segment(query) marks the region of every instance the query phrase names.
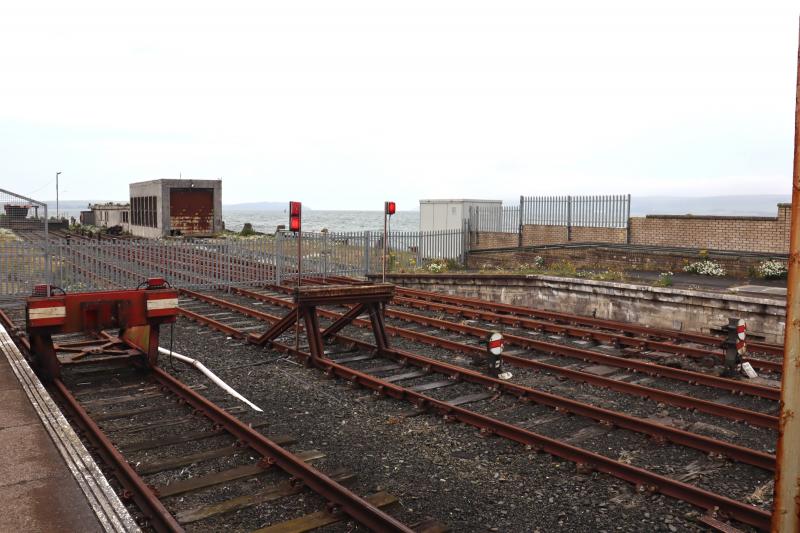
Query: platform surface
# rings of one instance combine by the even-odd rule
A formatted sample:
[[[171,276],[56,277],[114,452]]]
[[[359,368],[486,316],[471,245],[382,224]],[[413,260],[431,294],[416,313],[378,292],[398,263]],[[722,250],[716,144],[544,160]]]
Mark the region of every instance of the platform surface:
[[[6,355],[7,346],[0,343],[0,412],[0,503],[0,531],[18,532],[95,532],[104,531],[83,492],[78,485],[70,469],[62,457],[16,376]]]

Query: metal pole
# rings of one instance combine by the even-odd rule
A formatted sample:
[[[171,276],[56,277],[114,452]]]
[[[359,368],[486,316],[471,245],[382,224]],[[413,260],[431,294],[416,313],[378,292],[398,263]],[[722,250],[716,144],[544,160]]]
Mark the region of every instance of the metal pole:
[[[387,221],[386,206],[384,209],[384,220],[383,243],[382,280],[384,284],[386,281],[387,258],[388,248],[387,238],[388,236],[387,225]]]
[[[298,294],[301,286],[302,266],[302,228],[297,233],[297,286]],[[296,304],[295,336],[295,350],[299,352],[299,329],[300,323],[299,308],[299,304]],[[306,331],[309,342],[309,347],[311,342],[311,336],[314,332]]]
[[[370,231],[364,231],[364,244],[363,261],[364,277],[368,278],[370,271],[370,253],[371,239],[371,235]]]
[[[56,196],[57,216],[57,220],[60,220],[59,209],[59,176],[61,172],[57,172],[56,175]]]
[[[798,67],[796,89],[793,183],[791,217],[790,247],[789,251],[785,338],[781,396],[781,409],[779,427],[779,438],[776,457],[775,488],[771,528],[773,532],[794,532],[800,530],[800,454],[796,448],[800,438],[800,356],[800,274],[800,42],[798,48]]]

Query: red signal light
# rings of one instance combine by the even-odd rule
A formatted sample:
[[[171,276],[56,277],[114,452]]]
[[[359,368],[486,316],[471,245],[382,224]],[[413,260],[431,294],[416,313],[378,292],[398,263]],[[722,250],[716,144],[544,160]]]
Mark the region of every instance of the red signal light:
[[[396,211],[396,204],[395,202],[387,201],[389,202],[385,202],[385,214],[390,215],[394,215]]]
[[[290,231],[295,232],[299,232],[301,229],[301,217],[302,213],[301,202],[290,202],[290,222],[289,227]]]

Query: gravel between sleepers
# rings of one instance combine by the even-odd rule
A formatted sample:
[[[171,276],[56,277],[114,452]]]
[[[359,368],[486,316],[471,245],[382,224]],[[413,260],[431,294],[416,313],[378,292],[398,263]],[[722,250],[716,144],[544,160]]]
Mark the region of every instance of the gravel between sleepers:
[[[701,511],[692,506],[657,494],[637,493],[633,486],[603,474],[578,474],[574,464],[534,452],[500,438],[482,438],[474,428],[459,424],[449,424],[432,415],[402,417],[411,404],[374,396],[370,391],[353,389],[340,380],[326,378],[320,371],[304,368],[277,352],[261,350],[180,318],[175,330],[174,350],[200,360],[265,412],[248,414],[248,421],[269,420],[265,433],[290,433],[299,440],[294,449],[319,449],[328,455],[314,464],[324,472],[344,467],[358,474],[351,488],[362,495],[384,488],[401,500],[390,512],[408,524],[430,516],[446,522],[455,531],[493,531],[522,532],[563,530],[580,531],[691,531],[706,529],[694,521]],[[262,505],[211,524],[196,523],[192,530],[207,531],[218,529],[243,530],[263,526],[270,513]],[[202,394],[217,402],[231,404],[230,398],[201,375],[185,366],[175,374],[189,384],[207,384]],[[352,530],[349,524],[340,524],[327,530]],[[162,345],[167,345],[168,332],[162,332]]]

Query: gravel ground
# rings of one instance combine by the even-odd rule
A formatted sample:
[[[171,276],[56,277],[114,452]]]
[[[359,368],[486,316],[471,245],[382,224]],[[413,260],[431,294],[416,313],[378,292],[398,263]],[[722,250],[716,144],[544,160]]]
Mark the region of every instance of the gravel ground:
[[[175,350],[200,360],[249,399],[264,408],[264,413],[247,412],[236,416],[254,423],[269,423],[260,430],[266,434],[290,434],[297,439],[293,451],[319,449],[327,455],[313,464],[328,473],[343,468],[358,474],[351,488],[361,495],[384,489],[401,499],[389,512],[409,524],[432,516],[449,524],[455,531],[688,531],[705,530],[695,520],[701,511],[676,500],[635,490],[633,486],[606,475],[578,473],[574,465],[495,437],[486,438],[468,426],[447,423],[432,415],[408,416],[410,404],[379,397],[302,366],[276,352],[265,351],[180,319],[175,329]],[[688,481],[743,499],[751,497],[750,480],[743,484],[741,466],[712,460],[700,453],[673,446],[652,446],[641,435],[609,430],[583,438],[579,445],[599,452],[605,447],[629,462],[663,466],[662,474],[695,476]],[[307,491],[302,498],[292,497],[190,525],[190,531],[248,530],[320,509],[322,501]],[[640,416],[678,416],[679,410],[594,387],[567,384],[552,376],[514,369],[515,381],[627,412],[628,407],[642,410]],[[493,400],[470,405],[476,410],[542,432],[548,428],[560,435],[578,435],[588,427],[585,419],[555,414],[550,408],[520,403],[505,395]],[[168,500],[169,509],[178,511],[252,491],[277,479],[272,473]],[[245,453],[147,477],[149,483],[158,484],[247,463],[256,459]],[[174,374],[187,383],[207,387],[199,392],[221,405],[233,407],[238,403],[197,372],[176,363]],[[227,437],[214,437],[195,449],[195,442],[139,452],[130,459],[143,461],[231,443]],[[110,432],[157,419],[168,420],[182,415],[181,406],[165,405],[162,412],[106,423]],[[451,353],[393,338],[392,343],[434,358],[456,359]],[[446,400],[476,390],[472,385],[461,383],[428,392],[433,396]],[[112,376],[113,385],[96,394],[98,398],[121,386],[139,387],[140,376]],[[219,310],[221,320],[243,326],[256,322]],[[384,359],[350,364],[362,370],[387,365]],[[88,373],[76,377],[75,386],[108,377]],[[735,423],[736,437],[746,443],[751,435]],[[340,524],[324,529],[328,531],[352,531],[353,524]],[[198,430],[196,423],[178,424],[171,429]],[[731,431],[715,417],[707,417],[723,430]],[[764,494],[772,493],[767,482],[758,486]],[[285,311],[262,306],[262,310],[282,315]],[[421,378],[402,382],[406,386],[427,381]],[[702,422],[704,414],[692,414],[691,422]],[[168,346],[168,330],[162,333],[162,346]],[[756,496],[750,503],[763,503]],[[171,368],[162,356],[162,366]],[[125,408],[140,405],[130,401]]]
[[[299,366],[285,357],[228,339],[221,334],[197,335],[202,328],[180,319],[175,342],[175,351],[199,358],[243,394],[265,410],[264,416],[274,431],[291,431],[301,443],[326,451],[327,456],[315,464],[324,470],[344,467],[359,473],[353,489],[363,494],[382,488],[402,499],[393,512],[409,523],[430,515],[446,522],[456,531],[545,531],[570,529],[577,531],[681,531],[702,529],[693,521],[699,511],[685,504],[662,496],[637,493],[632,486],[602,474],[578,474],[574,465],[531,451],[502,439],[481,437],[474,429],[458,424],[448,424],[433,416],[424,415],[408,418],[400,415],[409,411],[409,404],[374,396],[370,392],[351,388],[339,380],[326,379],[322,373]],[[178,375],[189,383],[205,382],[202,377],[186,369]],[[241,518],[251,524],[264,514],[260,505]],[[455,397],[464,383],[441,389],[443,397]],[[221,401],[225,394],[211,387],[204,394]],[[509,406],[503,396],[488,409],[495,411]],[[246,368],[241,365],[264,360],[265,364]],[[375,367],[387,363],[370,361]]]

